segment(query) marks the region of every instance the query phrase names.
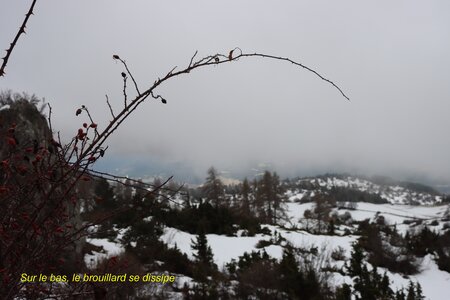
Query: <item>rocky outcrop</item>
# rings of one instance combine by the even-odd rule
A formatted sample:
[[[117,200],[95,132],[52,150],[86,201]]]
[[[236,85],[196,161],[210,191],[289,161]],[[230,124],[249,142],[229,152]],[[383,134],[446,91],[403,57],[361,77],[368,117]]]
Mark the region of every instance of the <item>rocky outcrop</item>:
[[[58,230],[62,230],[69,235],[69,231],[79,227],[82,223],[80,215],[80,208],[71,199],[64,197],[66,188],[63,180],[57,181],[56,179],[67,166],[62,155],[56,157],[55,143],[46,118],[36,106],[36,101],[32,101],[26,97],[21,98],[16,95],[15,99],[5,99],[4,94],[0,94],[0,163],[0,186],[7,188],[12,186],[19,187],[15,198],[10,196],[6,199],[18,199],[16,202],[26,200],[28,204],[11,205],[8,201],[0,201],[0,210],[17,210],[17,214],[12,213],[10,219],[16,219],[22,216],[32,216],[34,211],[38,212],[36,219],[40,222],[36,226],[35,232],[38,236],[40,231],[45,230],[43,226],[53,226]],[[60,266],[66,273],[79,271],[80,266],[78,262],[82,259],[81,250],[84,243],[84,238],[79,238],[69,245],[70,249],[64,256],[65,264]],[[63,211],[69,217],[63,223],[60,215],[56,216],[53,223],[47,223],[49,217]],[[36,184],[37,173],[42,175],[38,184]],[[72,224],[69,230],[62,224]],[[40,203],[46,203],[43,207],[39,208]],[[77,261],[78,270],[74,269]],[[13,222],[21,224],[22,220]],[[19,155],[19,162],[16,160]],[[53,190],[53,194],[48,192]]]

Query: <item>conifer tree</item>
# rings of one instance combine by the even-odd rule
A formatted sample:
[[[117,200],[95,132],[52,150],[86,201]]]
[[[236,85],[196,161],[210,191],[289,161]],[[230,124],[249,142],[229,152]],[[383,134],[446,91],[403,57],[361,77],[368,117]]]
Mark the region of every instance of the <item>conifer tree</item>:
[[[352,292],[351,287],[347,284],[344,283],[343,285],[336,290],[336,293],[335,300],[349,300],[353,299],[351,297]]]
[[[407,300],[416,300],[415,286],[413,282],[411,280],[409,283],[407,296],[406,299]]]
[[[210,167],[208,170],[208,175],[202,189],[207,201],[209,201],[213,203],[215,207],[223,206],[225,201],[224,187],[214,167]]]
[[[417,300],[421,300],[425,299],[421,286],[418,281],[416,284],[416,298]]]
[[[380,286],[381,294],[387,299],[391,299],[393,295],[393,292],[391,288],[390,287],[390,282],[386,272],[385,272],[381,280]]]
[[[241,192],[242,196],[242,200],[241,209],[244,214],[248,215],[250,212],[250,195],[251,191],[249,183],[247,179],[248,178],[245,178],[242,184]]]
[[[282,212],[281,208],[281,204],[283,197],[283,191],[278,174],[275,172],[273,172],[272,177],[272,192],[271,199],[270,199],[273,203],[273,218],[272,223],[276,224],[279,216]]]
[[[269,171],[265,171],[263,176],[256,184],[257,187],[255,193],[255,204],[257,205],[259,217],[264,221],[274,225],[277,222],[278,216],[282,214],[281,204],[283,197],[283,193],[280,182],[279,177],[276,173],[270,173]]]
[[[284,249],[282,259],[280,263],[281,282],[284,290],[292,297],[299,294],[298,290],[303,283],[303,279],[299,271],[297,259],[296,260],[294,252],[292,246],[289,245]]]
[[[262,185],[263,199],[264,204],[265,203],[267,220],[270,224],[273,220],[273,207],[272,198],[274,195],[273,190],[272,175],[270,172],[266,171],[265,172],[261,181]]]
[[[107,180],[103,178],[97,180],[94,191],[95,196],[97,201],[97,205],[103,207],[101,208],[109,209],[113,209],[117,207],[116,201],[114,199],[114,192]]]
[[[405,300],[405,295],[403,291],[403,289],[399,290],[398,289],[395,296],[395,300]]]
[[[195,241],[191,239],[191,248],[195,251],[194,256],[196,264],[194,268],[194,278],[203,283],[201,285],[204,295],[206,295],[206,288],[205,284],[208,280],[208,276],[212,274],[217,268],[213,261],[213,255],[211,247],[208,244],[204,229],[200,228],[199,232]]]
[[[362,274],[362,270],[363,260],[364,256],[362,247],[361,247],[357,241],[353,245],[353,249],[351,253],[350,265],[347,267],[347,271],[349,275],[353,277],[355,276],[359,276]]]
[[[208,245],[207,238],[204,232],[204,230],[200,230],[200,231],[195,241],[191,240],[191,249],[197,252],[193,254],[197,262],[205,266],[212,267],[214,267],[213,255],[211,247]]]

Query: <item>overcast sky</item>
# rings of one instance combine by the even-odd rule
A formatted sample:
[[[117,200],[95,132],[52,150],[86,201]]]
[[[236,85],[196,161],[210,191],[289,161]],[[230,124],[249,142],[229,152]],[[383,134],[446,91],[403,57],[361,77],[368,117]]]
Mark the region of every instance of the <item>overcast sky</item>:
[[[80,1],[37,1],[34,16],[30,19],[26,36],[22,36],[8,64],[6,77],[0,79],[0,88],[34,93],[52,103],[54,127],[65,137],[71,137],[85,120],[75,117],[75,110],[83,104],[89,107],[100,128],[106,125],[110,117],[105,101],[106,93],[118,111],[122,103],[122,67],[111,58],[116,53],[126,60],[142,90],[175,66],[186,66],[196,49],[202,55],[225,53],[238,46],[245,52],[258,52],[289,57],[314,69],[340,86],[352,99],[348,102],[332,87],[311,74],[288,63],[250,59],[200,70],[168,82],[158,90],[168,101],[167,106],[155,101],[148,101],[127,121],[109,142],[109,151],[99,168],[119,168],[130,175],[141,175],[164,171],[181,177],[190,174],[202,178],[211,164],[237,178],[263,163],[285,176],[343,171],[401,176],[423,176],[450,181],[450,1],[255,1]],[[5,49],[12,40],[31,1],[0,0],[0,48]]]

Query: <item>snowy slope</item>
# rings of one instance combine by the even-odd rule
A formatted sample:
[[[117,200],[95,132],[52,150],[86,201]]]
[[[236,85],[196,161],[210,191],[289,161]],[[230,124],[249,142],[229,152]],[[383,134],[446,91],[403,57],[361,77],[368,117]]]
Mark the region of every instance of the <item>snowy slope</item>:
[[[383,215],[389,224],[401,227],[406,231],[409,225],[403,224],[404,220],[420,219],[426,222],[442,218],[447,206],[443,205],[437,206],[418,206],[383,204],[358,203],[357,209],[350,212],[354,220],[374,219],[378,215]],[[379,268],[381,275],[386,271],[394,289],[407,287],[410,280],[420,282],[427,299],[438,300],[446,300],[450,294],[450,273],[439,270],[435,262],[429,254],[422,259],[419,274],[407,277]],[[271,230],[272,234],[276,232],[297,248],[308,249],[315,247],[322,251],[324,256],[329,258],[331,252],[339,247],[343,249],[347,261],[350,257],[352,245],[359,237],[355,235],[349,235],[343,236],[315,235],[299,229],[293,230],[276,226],[264,225]],[[256,247],[258,241],[263,240],[270,241],[271,235],[257,235],[253,237],[231,237],[208,234],[207,238],[213,252],[216,264],[221,268],[228,262],[241,256],[245,252],[262,250]],[[171,228],[166,228],[161,238],[171,246],[175,246],[192,258],[191,240],[194,240],[196,236]],[[313,208],[313,203],[303,203],[290,202],[286,204],[288,217],[291,221],[289,225],[299,225],[302,219],[305,210]],[[271,245],[263,248],[269,255],[277,259],[281,259],[283,249],[282,245]],[[333,272],[331,280],[337,285],[344,283],[352,284],[352,278]],[[336,261],[330,260],[332,266],[340,268],[344,265],[344,261]],[[441,223],[438,228],[442,227]]]
[[[286,218],[279,226],[263,225],[270,229],[271,235],[258,234],[252,237],[244,236],[228,236],[212,234],[207,235],[208,243],[212,250],[215,262],[222,271],[226,264],[247,252],[263,250],[257,247],[259,241],[273,241],[273,237],[279,234],[284,240],[279,243],[274,243],[263,248],[272,258],[281,259],[284,247],[288,242],[297,248],[306,249],[317,248],[322,256],[328,259],[319,263],[330,263],[331,267],[341,269],[350,257],[352,245],[360,237],[354,234],[354,230],[350,230],[353,234],[343,234],[347,226],[342,225],[336,231],[337,235],[321,235],[308,233],[305,229],[307,225],[304,216],[305,210],[314,210],[314,202],[301,203],[317,194],[325,192],[337,187],[347,188],[378,195],[389,202],[385,204],[358,202],[354,210],[333,208],[333,212],[339,215],[349,213],[353,221],[362,221],[367,219],[374,221],[380,216],[384,217],[386,224],[394,226],[401,233],[435,223],[431,228],[438,231],[444,230],[444,225],[450,223],[442,220],[449,205],[442,204],[443,197],[439,195],[416,191],[398,185],[392,186],[377,184],[368,180],[349,176],[343,177],[330,176],[328,177],[300,179],[297,183],[299,187],[290,188],[286,193],[287,201],[284,205],[286,210]],[[419,282],[427,299],[438,300],[450,299],[450,273],[439,270],[432,256],[427,254],[420,262],[420,273],[412,276],[402,276],[379,267],[379,273],[387,273],[391,281],[393,289],[407,287],[410,280]],[[189,258],[193,259],[192,241],[196,239],[195,235],[167,226],[160,238],[171,247],[177,247],[182,253],[186,253]],[[86,264],[93,266],[102,258],[119,254],[124,251],[119,242],[115,243],[99,239],[88,239],[90,243],[104,247],[104,253],[96,253],[85,256]],[[330,279],[336,286],[344,283],[353,284],[352,278],[333,272]],[[336,249],[342,249],[345,260],[332,260],[329,255]],[[185,281],[191,282],[191,278],[181,277]],[[175,202],[182,202],[181,198],[176,197]],[[353,229],[350,224],[346,229]],[[410,205],[412,203],[421,205]]]
[[[301,188],[289,191],[288,195],[291,200],[299,200],[311,192],[314,194],[320,191],[326,190],[330,190],[334,188],[347,188],[378,195],[392,204],[426,204],[428,205],[442,202],[443,198],[442,196],[434,193],[422,192],[417,191],[398,185],[378,184],[366,179],[350,176],[322,176],[320,177],[298,179],[297,184],[300,186],[308,186],[308,189],[301,189]]]

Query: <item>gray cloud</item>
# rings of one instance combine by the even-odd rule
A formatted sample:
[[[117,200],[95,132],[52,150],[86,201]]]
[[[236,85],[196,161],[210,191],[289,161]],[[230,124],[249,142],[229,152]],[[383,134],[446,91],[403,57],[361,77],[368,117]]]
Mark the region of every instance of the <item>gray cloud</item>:
[[[7,76],[0,80],[0,87],[33,93],[46,98],[54,107],[54,126],[66,136],[73,134],[83,121],[75,117],[75,109],[82,104],[89,106],[101,127],[107,124],[109,118],[104,95],[108,94],[116,108],[122,104],[121,67],[112,60],[112,54],[118,54],[126,59],[143,88],[175,66],[185,66],[196,49],[202,55],[227,51],[237,46],[248,52],[256,51],[290,57],[314,68],[343,88],[353,100],[349,103],[333,88],[308,72],[283,63],[253,59],[200,71],[176,79],[158,90],[170,101],[166,106],[156,102],[145,103],[110,141],[110,163],[117,166],[119,160],[141,161],[141,166],[156,162],[185,169],[201,177],[209,165],[214,165],[233,174],[241,174],[262,162],[269,163],[282,174],[290,175],[302,172],[343,171],[373,172],[403,176],[407,174],[425,174],[450,181],[450,117],[450,91],[448,71],[450,67],[450,6],[447,1],[379,1],[372,3],[357,1],[285,1],[278,3],[267,1],[229,1],[220,5],[205,1],[150,2],[146,1],[79,1],[67,2],[46,0],[38,3],[35,16],[30,20],[28,34],[21,39],[7,68]],[[27,8],[25,2],[6,1],[0,12],[0,46],[6,48]],[[107,165],[108,157],[102,164]]]

